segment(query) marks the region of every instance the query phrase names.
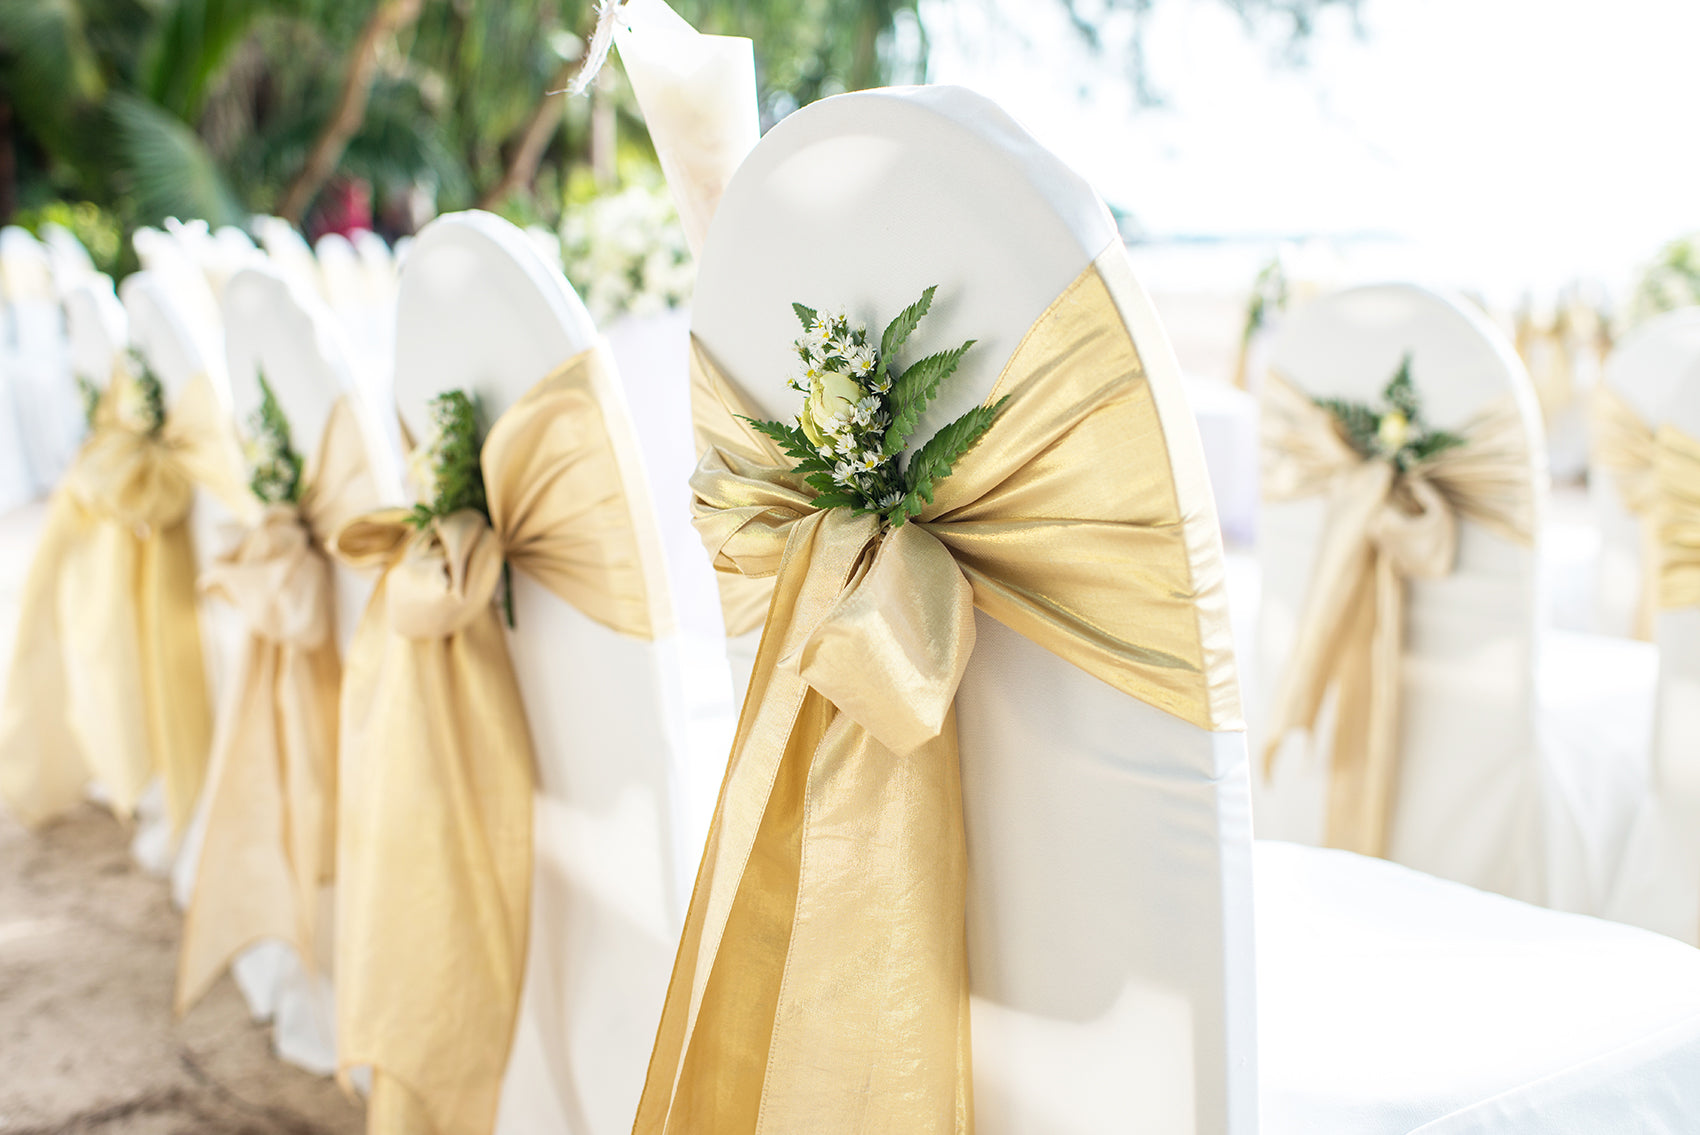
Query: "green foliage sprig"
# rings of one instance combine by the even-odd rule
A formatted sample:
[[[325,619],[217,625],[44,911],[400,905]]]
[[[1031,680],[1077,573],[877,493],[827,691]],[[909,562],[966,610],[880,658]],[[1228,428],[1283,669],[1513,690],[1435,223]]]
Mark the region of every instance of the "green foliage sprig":
[[[95,427],[103,392],[97,384],[85,375],[77,374],[75,379],[87,427],[91,430]]]
[[[1400,473],[1407,472],[1446,450],[1464,444],[1461,435],[1427,427],[1410,373],[1411,356],[1406,354],[1382,394],[1382,408],[1335,398],[1315,398],[1314,402],[1332,415],[1342,436],[1364,459],[1383,458],[1391,462]]]
[[[303,460],[293,447],[289,423],[264,375],[257,375],[262,399],[249,421],[250,434],[246,454],[250,470],[250,487],[257,498],[267,504],[294,504],[299,502],[303,488]]]
[[[116,415],[120,422],[148,437],[157,437],[166,420],[163,388],[157,375],[140,352],[133,349],[129,352],[130,367],[128,376],[121,379]]]
[[[428,528],[439,518],[470,509],[490,518],[481,460],[481,413],[475,400],[460,389],[440,392],[430,403],[431,435],[416,456],[415,470],[422,498],[412,509],[410,521],[418,529]],[[503,611],[509,627],[515,626],[511,569],[503,562]]]
[[[898,527],[919,514],[934,498],[936,487],[990,427],[1006,400],[973,408],[940,430],[905,463],[901,460],[923,413],[974,341],[924,357],[899,373],[893,360],[930,309],[936,287],[930,287],[886,326],[875,345],[866,327],[852,324],[842,312],[824,314],[798,303],[792,305],[804,332],[794,343],[803,374],[790,380],[791,387],[807,397],[795,425],[745,419],[798,463],[793,468],[817,494],[812,503],[817,508],[846,507],[858,515],[877,514]]]

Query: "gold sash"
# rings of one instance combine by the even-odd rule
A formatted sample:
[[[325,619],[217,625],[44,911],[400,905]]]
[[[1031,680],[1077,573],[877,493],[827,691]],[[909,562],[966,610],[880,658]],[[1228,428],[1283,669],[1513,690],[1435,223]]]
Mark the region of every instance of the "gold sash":
[[[239,517],[251,505],[237,441],[209,380],[201,375],[186,386],[156,437],[140,433],[119,421],[116,409],[129,375],[119,372],[103,399],[92,431],[53,497],[20,601],[20,620],[0,722],[0,798],[25,824],[40,824],[76,806],[91,778],[108,790],[115,811],[128,816],[154,775],[162,778],[171,828],[181,832],[197,800],[208,755],[211,721],[196,605],[194,556],[188,520],[197,484],[217,494]]]
[[[635,442],[625,422],[605,419],[602,406],[617,399],[604,347],[571,358],[495,421],[481,453],[491,519],[470,511],[450,515],[417,532],[402,509],[377,512],[345,526],[334,542],[339,557],[382,572],[347,657],[341,705],[341,776],[338,836],[336,967],[339,1063],[374,1068],[367,1130],[374,1135],[489,1135],[494,1120],[524,974],[531,886],[533,751],[495,597],[505,561],[596,620],[622,633],[648,639],[666,630],[667,611],[655,531],[634,519],[627,486],[642,485]]]
[[[1667,422],[1657,432],[1656,467],[1659,495],[1655,511],[1659,546],[1658,600],[1661,608],[1669,610],[1700,606],[1700,442]]]
[[[1642,536],[1641,545],[1642,582],[1637,604],[1634,629],[1636,638],[1651,640],[1652,620],[1658,587],[1660,542],[1654,507],[1659,498],[1659,480],[1655,462],[1655,433],[1619,394],[1602,381],[1595,386],[1592,403],[1591,455],[1594,466],[1610,474],[1626,510],[1638,520]]]
[[[1340,435],[1332,416],[1279,375],[1268,374],[1263,407],[1264,496],[1274,501],[1328,495],[1329,509],[1294,644],[1271,706],[1264,759],[1270,766],[1281,742],[1292,730],[1313,730],[1327,691],[1336,690],[1326,844],[1375,856],[1385,855],[1398,770],[1400,666],[1403,651],[1405,579],[1443,577],[1454,568],[1458,516],[1466,517],[1517,543],[1530,543],[1534,528],[1534,490],[1527,435],[1510,399],[1493,402],[1460,431],[1465,441],[1400,476],[1386,460],[1361,458]]]
[[[1200,463],[1181,462],[1172,476],[1163,420],[1188,413],[1176,390],[1151,385],[1116,304],[1134,285],[1119,246],[1088,267],[1025,335],[989,397],[1011,399],[979,445],[963,458],[919,520],[894,529],[873,518],[811,508],[814,493],[728,414],[745,401],[700,348],[693,354],[700,430],[712,442],[692,480],[698,524],[718,570],[774,579],[770,610],[683,936],[636,1124],[637,1135],[970,1131],[972,1124],[964,913],[966,869],[952,700],[974,644],[975,607],[1120,690],[1208,730],[1240,729],[1218,533]]]
[[[206,832],[194,893],[186,916],[178,970],[176,1010],[184,1013],[240,952],[264,938],[290,942],[310,972],[325,965],[320,926],[321,887],[334,876],[337,706],[342,671],[336,644],[333,576],[326,549],[340,526],[377,502],[354,406],[344,396],[334,404],[306,478],[300,505],[272,505],[202,577],[202,588],[234,605],[250,628],[243,666],[221,711],[207,785]]]

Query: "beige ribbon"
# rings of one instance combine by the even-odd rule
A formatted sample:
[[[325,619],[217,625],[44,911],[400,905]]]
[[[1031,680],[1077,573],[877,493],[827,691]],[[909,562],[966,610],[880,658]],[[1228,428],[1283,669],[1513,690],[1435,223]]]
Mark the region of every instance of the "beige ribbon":
[[[267,938],[289,942],[311,973],[329,960],[321,931],[322,886],[333,879],[335,837],[337,710],[342,671],[335,638],[334,584],[327,546],[342,524],[377,503],[358,420],[346,396],[334,404],[308,471],[300,505],[272,505],[202,577],[201,587],[235,606],[250,630],[241,671],[221,709],[208,780],[203,849],[180,948],[175,1009],[183,1014],[246,947]]]
[[[1461,430],[1465,442],[1400,475],[1387,460],[1361,458],[1342,437],[1332,416],[1278,374],[1269,374],[1263,404],[1264,496],[1279,501],[1327,494],[1329,508],[1293,647],[1271,705],[1265,755],[1270,770],[1281,742],[1293,730],[1313,731],[1326,694],[1334,689],[1336,720],[1331,762],[1326,841],[1329,845],[1380,857],[1386,852],[1398,772],[1400,665],[1403,651],[1405,579],[1444,577],[1455,565],[1458,517],[1468,518],[1511,540],[1527,544],[1533,539],[1534,490],[1527,438],[1514,404],[1508,399],[1491,404]]]
[[[648,639],[669,626],[657,534],[632,505],[642,485],[635,440],[623,420],[606,418],[602,407],[619,402],[605,348],[600,347],[576,356],[538,384],[494,423],[481,453],[491,520],[467,510],[415,530],[403,509],[375,513],[346,525],[335,540],[335,552],[349,563],[382,572],[347,657],[342,691],[338,838],[336,966],[339,1064],[373,1067],[367,1130],[374,1135],[488,1135],[493,1125],[523,980],[531,887],[533,750],[495,598],[505,562],[616,632]]]
[[[1638,522],[1641,533],[1641,553],[1642,581],[1637,602],[1634,630],[1635,637],[1651,641],[1652,622],[1658,588],[1660,543],[1655,507],[1659,497],[1658,473],[1655,464],[1655,432],[1617,392],[1603,382],[1595,386],[1591,406],[1591,457],[1594,467],[1610,474],[1625,508]]]
[[[1172,473],[1163,418],[1187,412],[1174,390],[1152,388],[1117,305],[1133,280],[1118,246],[1085,271],[1025,335],[989,398],[1010,400],[980,444],[963,458],[919,520],[893,529],[876,518],[811,508],[812,492],[729,414],[745,401],[700,348],[693,354],[699,432],[712,440],[692,481],[698,525],[718,570],[771,581],[771,605],[678,955],[635,1130],[640,1135],[971,1131],[972,1103],[964,913],[966,870],[953,700],[974,645],[975,607],[1118,689],[1208,730],[1240,729],[1219,539],[1201,472],[1182,460]]]
[[[1655,512],[1659,545],[1658,603],[1662,609],[1671,610],[1700,606],[1700,442],[1667,422],[1657,432],[1656,466],[1659,495]]]
[[[144,434],[119,421],[116,408],[131,377],[120,371],[97,410],[95,429],[54,494],[20,602],[20,620],[0,722],[0,798],[25,824],[38,825],[78,805],[91,778],[108,790],[115,812],[129,815],[154,775],[162,779],[172,830],[181,832],[198,798],[208,754],[211,722],[196,606],[194,553],[187,520],[198,484],[215,493],[240,517],[249,503],[237,441],[210,382],[203,375],[187,384],[157,435]]]
[[[1549,424],[1573,404],[1576,398],[1571,315],[1566,307],[1560,306],[1547,327],[1538,325],[1531,312],[1525,310],[1516,315],[1514,347],[1527,369],[1545,420]]]

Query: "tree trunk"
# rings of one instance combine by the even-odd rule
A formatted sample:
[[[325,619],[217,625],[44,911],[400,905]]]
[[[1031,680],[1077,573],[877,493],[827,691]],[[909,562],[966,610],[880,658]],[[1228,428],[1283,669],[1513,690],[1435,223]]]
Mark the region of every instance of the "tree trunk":
[[[493,211],[510,193],[523,186],[530,186],[534,181],[543,155],[562,122],[565,95],[563,89],[572,78],[579,64],[575,61],[563,64],[548,85],[547,92],[541,98],[520,135],[520,141],[513,151],[502,176],[480,199],[477,207]]]
[[[350,54],[341,93],[336,106],[310,151],[302,168],[289,186],[277,210],[279,215],[298,226],[309,203],[334,173],[348,144],[363,123],[371,87],[377,67],[379,48],[385,37],[411,24],[419,15],[423,0],[384,0],[366,23]]]

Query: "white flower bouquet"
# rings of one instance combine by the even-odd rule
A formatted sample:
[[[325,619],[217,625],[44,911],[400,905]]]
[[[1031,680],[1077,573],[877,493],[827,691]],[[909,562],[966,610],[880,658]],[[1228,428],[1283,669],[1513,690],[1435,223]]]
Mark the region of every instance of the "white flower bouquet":
[[[665,193],[637,185],[594,199],[586,206],[570,209],[562,225],[563,269],[600,326],[626,314],[641,316],[655,315],[688,302],[694,280],[694,268],[675,207]]]

